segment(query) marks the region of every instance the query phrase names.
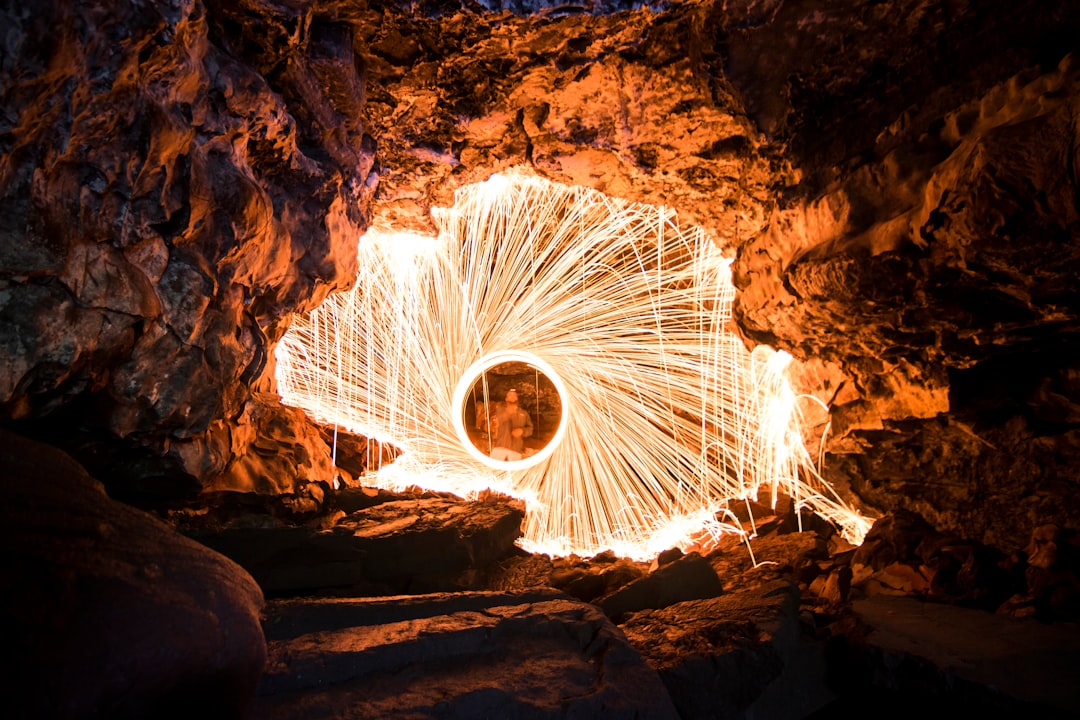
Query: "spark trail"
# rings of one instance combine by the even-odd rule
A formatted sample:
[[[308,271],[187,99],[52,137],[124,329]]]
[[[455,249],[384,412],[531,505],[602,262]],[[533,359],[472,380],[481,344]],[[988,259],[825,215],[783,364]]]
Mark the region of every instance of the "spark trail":
[[[680,226],[674,213],[666,208],[620,201],[586,188],[565,186],[522,174],[508,174],[458,190],[453,207],[433,210],[439,237],[368,232],[359,243],[360,274],[354,290],[330,297],[318,310],[297,319],[277,347],[277,379],[282,398],[319,420],[401,448],[403,454],[364,482],[392,489],[413,485],[470,495],[488,487],[527,500],[523,547],[540,553],[590,555],[609,548],[626,557],[644,558],[694,537],[738,529],[724,514],[730,503],[783,492],[800,507],[831,519],[850,541],[860,542],[870,522],[840,500],[818,474],[801,438],[799,403],[784,373],[791,356],[760,345],[750,351],[729,328],[734,295],[729,259],[701,229]],[[476,379],[463,376],[470,367],[500,353],[536,358],[560,381],[565,425],[557,443],[539,464],[485,462],[467,445],[460,430],[460,388]]]

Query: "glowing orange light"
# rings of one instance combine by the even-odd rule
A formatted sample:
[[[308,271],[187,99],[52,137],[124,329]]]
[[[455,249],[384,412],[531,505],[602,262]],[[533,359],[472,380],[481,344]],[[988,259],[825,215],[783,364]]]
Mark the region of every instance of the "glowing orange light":
[[[870,522],[839,500],[817,472],[801,440],[799,403],[785,375],[790,356],[761,345],[750,352],[728,328],[734,294],[729,260],[699,228],[682,228],[668,209],[619,201],[589,190],[513,173],[458,190],[453,207],[432,211],[441,232],[436,239],[370,232],[359,242],[360,275],[353,291],[333,296],[316,312],[298,318],[277,349],[279,389],[285,402],[303,408],[316,419],[401,448],[402,455],[366,480],[394,490],[411,484],[468,495],[490,488],[527,500],[523,547],[540,553],[589,555],[609,548],[623,556],[644,558],[702,535],[742,530],[726,508],[729,501],[756,498],[761,490],[791,495],[797,506],[827,516],[851,541],[860,542]],[[481,372],[508,360],[527,362],[553,381],[562,401],[558,435],[533,457],[508,462],[491,459],[470,442],[462,423],[464,398]]]

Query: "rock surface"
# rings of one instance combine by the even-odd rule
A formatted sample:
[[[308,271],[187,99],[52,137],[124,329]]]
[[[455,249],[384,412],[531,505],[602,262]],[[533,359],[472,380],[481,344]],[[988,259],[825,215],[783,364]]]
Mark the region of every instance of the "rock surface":
[[[345,514],[316,515],[308,525],[289,525],[270,515],[252,515],[249,522],[238,521],[222,528],[191,529],[192,537],[232,559],[249,571],[267,594],[327,593],[369,595],[386,595],[472,589],[483,585],[494,563],[512,553],[522,530],[523,510],[520,503],[496,497],[470,502],[451,497],[428,497],[393,499]]]
[[[613,592],[600,598],[596,602],[608,616],[619,622],[627,613],[641,610],[662,608],[684,601],[715,597],[721,594],[723,589],[721,582],[711,564],[698,553],[691,553],[666,564],[640,579],[635,580]]]
[[[598,610],[550,589],[519,593],[475,593],[372,600],[272,600],[267,610],[269,661],[253,714],[258,717],[291,718],[480,718],[678,718],[658,677]]]
[[[139,461],[115,464],[109,483],[188,480],[196,486],[220,481],[250,484],[251,468],[236,468],[236,459],[262,453],[255,436],[286,413],[253,399],[252,389],[269,387],[270,352],[290,312],[314,308],[331,290],[347,288],[356,278],[356,244],[373,187],[373,145],[359,116],[363,95],[348,28],[316,12],[310,3],[292,4],[183,1],[148,6],[112,0],[91,5],[50,2],[0,9],[6,50],[0,72],[0,198],[5,209],[0,224],[0,351],[6,360],[0,373],[0,419],[24,421],[24,429],[66,445],[84,461],[120,449]],[[288,486],[287,466],[282,477],[269,482],[276,487]],[[44,427],[29,421],[49,417]]]
[[[735,256],[737,324],[750,343],[764,342],[796,354],[798,387],[832,406],[827,480],[875,510],[911,509],[939,528],[1008,549],[1040,523],[1080,526],[1075,504],[1061,501],[1078,490],[1071,468],[1080,460],[1075,350],[1080,303],[1072,281],[1079,261],[1075,113],[1080,92],[1075,52],[1080,9],[1060,2],[1051,9],[1031,0],[996,8],[977,1],[795,2],[658,4],[655,11],[602,2],[556,8],[546,3],[497,3],[505,12],[486,14],[434,4],[373,3],[356,20],[370,82],[367,108],[387,165],[373,207],[376,224],[430,230],[427,208],[451,203],[454,188],[513,165],[524,165],[553,180],[590,186],[619,197],[675,207],[683,219],[706,229]]]
[[[837,661],[837,674],[841,684],[865,694],[869,688],[897,695],[896,713],[934,706],[944,711],[980,712],[1021,717],[1076,717],[1080,712],[1080,689],[1074,679],[1080,674],[1080,630],[1074,625],[1047,625],[1031,620],[1017,620],[974,610],[902,598],[881,596],[853,603],[854,613],[866,627],[865,635],[847,648],[846,664]]]
[[[1080,462],[1077,269],[1080,210],[1076,197],[1079,5],[1022,0],[1004,7],[971,0],[630,3],[307,1],[290,3],[191,0],[150,10],[111,0],[92,8],[54,3],[2,11],[9,51],[0,69],[0,193],[6,209],[0,226],[0,351],[9,360],[0,376],[0,420],[67,446],[90,468],[118,466],[108,480],[173,496],[209,487],[281,491],[327,476],[328,453],[298,418],[267,401],[272,346],[292,313],[353,281],[352,243],[368,222],[400,229],[431,229],[429,208],[451,203],[454,189],[514,165],[626,199],[670,206],[711,233],[735,259],[737,325],[750,343],[766,342],[797,355],[799,388],[832,406],[826,479],[873,510],[915,510],[937,528],[1012,551],[1040,524],[1080,527],[1073,467]]]
[[[714,718],[802,718],[830,702],[834,696],[825,683],[824,647],[803,637],[798,614],[798,591],[790,583],[777,579],[754,589],[742,589],[719,597],[677,603],[663,609],[635,613],[621,626],[629,641],[659,673],[683,720]]]
[[[251,701],[267,654],[259,614],[264,598],[253,580],[238,565],[190,540],[145,513],[107,499],[100,484],[68,456],[49,447],[0,430],[0,565],[0,623],[4,628],[4,666],[5,716],[17,718],[117,719],[198,717],[228,719],[242,717]]]

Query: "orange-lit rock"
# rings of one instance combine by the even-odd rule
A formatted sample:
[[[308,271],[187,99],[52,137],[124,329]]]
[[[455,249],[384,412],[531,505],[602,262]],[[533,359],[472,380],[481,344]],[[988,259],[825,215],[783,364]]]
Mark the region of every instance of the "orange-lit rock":
[[[385,599],[309,599],[274,601],[268,608],[269,661],[254,711],[258,716],[297,719],[341,712],[343,717],[412,717],[436,715],[449,718],[508,717],[548,718],[583,717],[662,719],[679,717],[658,677],[607,618],[595,608],[550,589],[523,592],[443,594]]]
[[[285,488],[327,471],[327,451],[304,430],[284,432],[282,416],[258,426],[252,391],[268,391],[269,352],[292,313],[351,283],[354,241],[369,219],[403,228],[429,228],[428,209],[447,204],[455,188],[513,164],[632,200],[671,206],[731,248],[739,291],[735,322],[744,337],[789,351],[804,365],[799,389],[832,406],[824,475],[873,511],[914,509],[939,529],[1018,550],[1033,526],[1078,524],[1073,467],[1080,459],[1076,269],[1080,261],[1076,185],[1077,7],[1024,0],[1004,7],[922,0],[907,2],[664,3],[592,2],[578,6],[487,0],[476,5],[319,0],[291,3],[188,0],[167,8],[45,6],[2,13],[13,51],[0,69],[4,116],[0,129],[0,354],[0,412],[5,423],[66,445],[132,497],[152,486],[165,498],[212,486]],[[823,437],[826,418],[809,404],[811,437]],[[269,444],[286,448],[280,460],[267,461]]]
[[[365,224],[373,146],[357,113],[363,102],[349,29],[303,8],[282,19],[274,6],[236,6],[190,0],[167,7],[139,8],[118,2],[92,7],[47,3],[25,11],[4,11],[11,53],[0,75],[0,90],[6,110],[0,154],[0,195],[4,203],[0,347],[10,359],[0,380],[2,417],[32,422],[64,408],[64,421],[99,451],[118,438],[162,459],[156,471],[144,463],[139,471],[190,478],[197,484],[234,472],[234,456],[248,452],[238,436],[221,438],[220,424],[242,423],[252,387],[264,377],[269,350],[289,312],[314,307],[329,291],[349,286],[355,274],[355,242]],[[256,26],[293,23],[294,31],[267,46],[275,57],[261,56],[227,32],[236,12]],[[267,73],[286,54],[289,71],[283,76]],[[110,479],[123,483],[123,473],[109,473]]]

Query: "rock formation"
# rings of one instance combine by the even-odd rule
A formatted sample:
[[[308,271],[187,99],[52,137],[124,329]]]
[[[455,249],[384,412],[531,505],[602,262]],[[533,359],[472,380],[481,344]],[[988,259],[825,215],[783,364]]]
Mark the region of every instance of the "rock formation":
[[[280,406],[273,383],[273,349],[291,317],[355,281],[357,239],[368,226],[429,231],[431,207],[451,204],[455,188],[512,166],[630,200],[669,206],[710,233],[732,256],[738,290],[735,324],[748,344],[766,343],[795,355],[797,386],[832,409],[823,473],[847,498],[888,519],[857,558],[840,550],[792,570],[803,592],[832,603],[872,588],[1055,618],[1075,614],[1080,442],[1080,284],[1080,4],[1063,2],[964,0],[740,0],[548,2],[544,0],[178,0],[167,2],[0,4],[0,426],[66,449],[119,499],[170,508],[204,491],[277,493],[296,509],[319,508],[336,475],[324,435],[297,411]],[[507,570],[593,601],[645,576],[645,570],[613,561],[597,572],[532,557]],[[639,613],[626,628],[674,628],[681,608],[722,608],[712,597]],[[659,649],[653,659],[673,684],[699,671]],[[767,674],[775,657],[793,657],[780,640],[754,657]],[[29,463],[40,450],[16,443],[15,461]],[[912,528],[921,541],[897,545],[893,537]],[[723,561],[710,558],[727,591]],[[979,584],[997,571],[1021,573]],[[697,699],[676,703],[692,715]]]
[[[355,242],[366,225],[367,201],[373,189],[373,145],[360,116],[364,96],[348,27],[303,8],[191,1],[167,5],[50,3],[3,9],[6,49],[0,84],[4,115],[0,129],[0,195],[3,199],[0,251],[0,347],[6,360],[0,381],[3,418],[30,426],[42,420],[91,467],[115,466],[119,447],[126,472],[107,473],[123,494],[145,494],[156,481],[166,494],[220,484],[271,490],[331,474],[327,454],[274,464],[261,447],[280,425],[302,428],[294,414],[253,391],[268,388],[270,352],[290,313],[314,308],[328,292],[350,286],[355,274]],[[301,445],[321,447],[298,428]]]
[[[678,717],[656,673],[627,644],[621,633],[594,607],[550,590],[512,593],[472,593],[372,600],[320,600],[278,601],[271,604],[270,660],[254,711],[263,717],[303,719],[315,716],[354,717],[528,718],[532,719],[580,717],[671,719]]]
[[[108,498],[100,484],[68,456],[54,448],[0,430],[0,489],[5,497],[0,509],[0,554],[4,569],[0,582],[0,624],[3,628],[5,715],[16,718],[221,718],[242,717],[251,702],[267,652],[259,618],[264,599],[258,586],[239,566],[142,512]]]
[[[629,199],[671,206],[710,232],[736,258],[738,327],[750,343],[766,342],[797,355],[801,388],[832,406],[827,475],[874,511],[908,507],[943,528],[1013,548],[1040,522],[1077,525],[1072,504],[1059,501],[1075,489],[1077,394],[1070,349],[1075,345],[1076,189],[1076,9],[1025,2],[1001,10],[978,2],[584,3],[227,2],[189,1],[164,9],[46,6],[4,10],[8,52],[0,77],[4,106],[0,175],[4,204],[0,265],[3,369],[0,402],[7,424],[63,444],[93,470],[123,463],[124,472],[107,473],[116,495],[146,500],[216,488],[279,491],[333,476],[327,452],[304,419],[279,406],[272,391],[272,348],[289,316],[352,282],[354,241],[370,221],[383,227],[430,229],[429,208],[451,203],[454,188],[513,165]]]

